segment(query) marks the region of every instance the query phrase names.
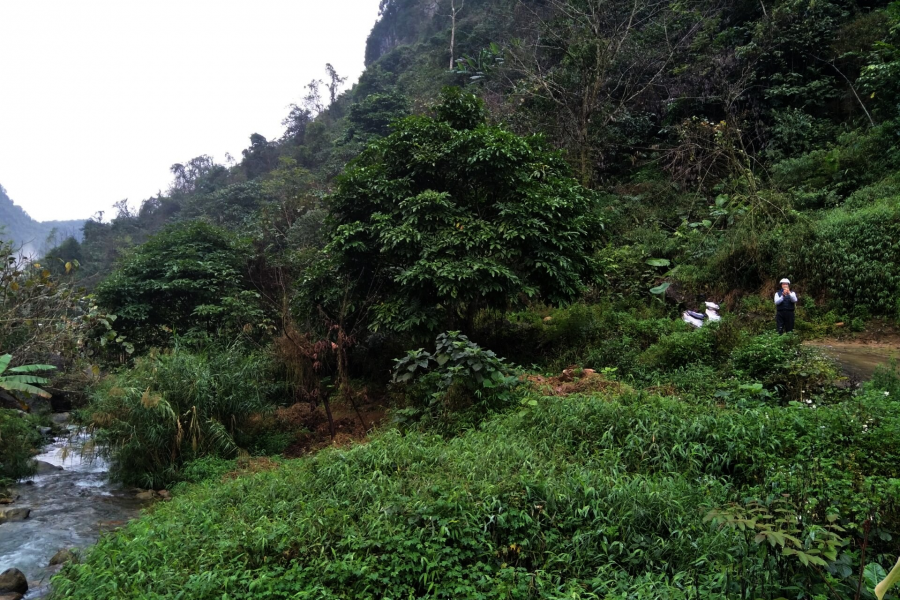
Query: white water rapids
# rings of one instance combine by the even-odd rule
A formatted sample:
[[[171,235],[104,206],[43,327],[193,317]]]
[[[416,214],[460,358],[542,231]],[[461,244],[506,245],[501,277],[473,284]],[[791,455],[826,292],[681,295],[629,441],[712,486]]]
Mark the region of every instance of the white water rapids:
[[[29,508],[32,514],[25,521],[0,524],[0,573],[12,567],[21,570],[29,581],[28,600],[40,597],[48,591],[49,578],[58,570],[48,566],[53,555],[61,549],[84,548],[94,543],[102,532],[118,527],[137,515],[142,504],[121,486],[109,482],[107,478],[107,463],[85,450],[91,446],[86,435],[73,434],[69,437],[56,438],[35,459],[63,468],[36,475],[15,487],[12,494],[20,496],[15,503],[0,509]]]

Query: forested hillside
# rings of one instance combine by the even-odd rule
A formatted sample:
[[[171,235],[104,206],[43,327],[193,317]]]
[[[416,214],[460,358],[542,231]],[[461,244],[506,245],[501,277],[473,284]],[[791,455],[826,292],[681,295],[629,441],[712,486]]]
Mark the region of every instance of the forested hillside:
[[[818,296],[840,294],[836,271],[857,278],[849,288],[876,283],[859,279],[868,268],[864,263],[845,270],[840,247],[830,234],[856,211],[863,220],[872,211],[893,212],[883,201],[896,195],[897,143],[897,4],[697,2],[685,6],[651,2],[580,2],[565,0],[542,2],[468,0],[459,4],[421,0],[385,1],[368,43],[366,72],[351,90],[340,93],[343,78],[330,67],[307,87],[305,100],[286,115],[284,137],[270,141],[254,133],[239,165],[227,169],[203,155],[172,167],[174,178],[169,194],[146,201],[134,215],[126,207],[109,223],[90,223],[86,231],[84,273],[106,272],[123,248],[139,243],[166,223],[201,217],[243,235],[283,235],[303,212],[303,223],[323,215],[321,197],[333,188],[334,177],[371,141],[387,134],[392,119],[424,111],[445,85],[460,85],[485,100],[490,119],[517,134],[540,134],[561,151],[580,183],[603,194],[606,239],[617,241],[599,256],[620,270],[647,257],[665,258],[680,266],[677,279],[695,289],[752,292],[788,271]],[[295,213],[282,213],[285,221],[264,232],[249,222],[288,202]],[[823,243],[827,269],[818,270],[806,260]],[[893,216],[863,235],[892,236]],[[887,264],[878,288],[896,286],[898,274]],[[650,275],[632,268],[614,277],[632,283]],[[877,259],[882,249],[849,260]]]
[[[45,251],[69,237],[81,240],[82,234],[81,229],[85,221],[58,221],[38,222],[34,220],[20,207],[14,204],[7,194],[6,190],[0,185],[0,239],[11,240],[18,247],[22,247],[35,255],[41,251]]]
[[[49,252],[42,268],[8,266],[2,281],[5,341],[18,366],[64,356],[61,381],[85,392],[74,400],[120,481],[156,490],[174,487],[175,499],[107,538],[53,581],[61,598],[869,598],[896,560],[900,524],[900,372],[894,362],[849,382],[836,363],[807,342],[826,337],[895,342],[900,307],[900,3],[875,0],[384,0],[366,49],[366,70],[351,89],[329,63],[287,114],[278,140],[252,134],[239,162],[224,166],[203,155],[172,165],[171,188],[133,208],[122,202],[111,221],[87,221],[82,242],[71,238]],[[784,277],[799,297],[779,305],[797,326],[776,334],[774,297]],[[37,325],[36,306],[54,323],[53,334]]]

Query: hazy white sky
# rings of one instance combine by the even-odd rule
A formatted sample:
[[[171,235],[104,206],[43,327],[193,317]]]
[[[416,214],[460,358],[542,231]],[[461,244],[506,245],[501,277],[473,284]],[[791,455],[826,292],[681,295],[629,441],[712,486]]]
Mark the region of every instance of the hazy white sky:
[[[323,78],[326,61],[354,83],[363,69],[365,40],[377,18],[378,0],[0,0],[0,181],[13,200],[38,220],[86,218],[126,197],[133,205],[169,187],[171,165],[207,153],[223,163],[226,151],[238,158],[255,131],[271,139],[280,135],[289,104],[301,100],[304,86],[314,78]]]

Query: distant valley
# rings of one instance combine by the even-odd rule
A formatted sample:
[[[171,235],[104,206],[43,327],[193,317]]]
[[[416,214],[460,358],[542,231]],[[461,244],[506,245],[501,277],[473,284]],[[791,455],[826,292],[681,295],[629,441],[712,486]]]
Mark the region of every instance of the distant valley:
[[[82,229],[86,220],[47,221],[41,222],[35,220],[23,209],[12,201],[4,188],[0,184],[0,241],[11,241],[27,255],[39,254],[58,244],[68,237],[75,237],[80,242],[83,234]]]

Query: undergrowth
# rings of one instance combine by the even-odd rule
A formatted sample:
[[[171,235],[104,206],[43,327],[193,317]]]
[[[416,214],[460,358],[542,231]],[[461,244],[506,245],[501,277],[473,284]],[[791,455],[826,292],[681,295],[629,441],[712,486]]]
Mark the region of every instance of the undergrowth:
[[[115,534],[104,537],[79,565],[70,565],[53,581],[58,598],[625,598],[850,597],[856,589],[863,531],[867,563],[889,566],[897,549],[891,535],[899,529],[900,406],[892,396],[873,388],[845,402],[813,409],[795,403],[786,408],[760,403],[745,410],[630,391],[620,395],[537,398],[511,413],[490,419],[480,428],[449,440],[427,433],[390,430],[348,450],[331,450],[242,478],[221,477],[226,467],[208,462],[194,474],[204,480]],[[720,516],[748,509],[750,499],[785,521],[773,529],[798,540],[760,543]],[[840,526],[832,568],[811,567],[799,555],[814,556],[828,524]]]

